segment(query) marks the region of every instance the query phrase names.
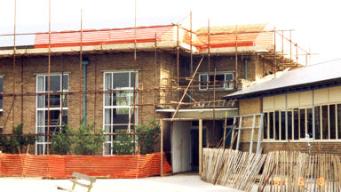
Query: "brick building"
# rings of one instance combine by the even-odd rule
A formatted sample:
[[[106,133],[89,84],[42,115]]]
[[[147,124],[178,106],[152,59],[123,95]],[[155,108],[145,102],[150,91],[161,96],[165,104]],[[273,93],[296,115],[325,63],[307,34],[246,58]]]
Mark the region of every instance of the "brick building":
[[[162,150],[170,154],[175,172],[187,171],[198,167],[198,142],[208,147],[218,145],[223,129],[224,119],[238,115],[238,105],[236,101],[225,102],[221,97],[236,91],[252,82],[286,67],[292,67],[298,64],[298,51],[294,62],[294,50],[290,58],[283,56],[285,41],[290,47],[298,45],[284,38],[283,34],[270,29],[265,25],[243,25],[239,26],[202,28],[195,31],[191,31],[179,25],[163,25],[146,27],[40,33],[34,34],[34,41],[30,44],[10,46],[3,46],[0,51],[0,90],[1,94],[0,131],[5,134],[11,133],[12,127],[22,123],[24,127],[24,132],[45,135],[37,138],[34,150],[36,154],[48,154],[49,136],[66,125],[77,129],[82,122],[93,124],[96,130],[103,130],[106,135],[121,130],[134,132],[134,126],[151,120],[164,120],[162,134]],[[107,137],[103,147],[103,155],[111,155],[113,152],[111,147],[114,137]],[[200,123],[203,127],[204,141],[198,141],[198,127]],[[276,37],[282,36],[282,51],[276,50]]]

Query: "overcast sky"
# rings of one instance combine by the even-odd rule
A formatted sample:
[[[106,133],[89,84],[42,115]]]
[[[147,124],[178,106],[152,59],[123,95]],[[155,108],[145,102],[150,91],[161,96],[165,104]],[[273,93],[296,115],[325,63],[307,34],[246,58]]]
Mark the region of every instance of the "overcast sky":
[[[337,22],[341,15],[340,6],[337,0],[249,0],[137,0],[137,25],[144,25],[165,24],[181,22],[185,22],[191,9],[193,13],[193,22],[195,27],[206,26],[209,17],[212,25],[229,25],[255,23],[267,23],[275,26],[279,29],[294,29],[293,35],[298,42],[304,47],[310,50],[317,55],[312,56],[312,63],[337,59],[341,58],[340,49],[338,45],[341,45],[341,25]],[[52,30],[72,30],[80,28],[80,7],[83,6],[83,28],[113,28],[134,25],[134,0],[52,0]],[[17,32],[35,32],[48,31],[48,0],[17,0]],[[0,33],[9,33],[13,32],[13,6],[14,0],[0,0]]]

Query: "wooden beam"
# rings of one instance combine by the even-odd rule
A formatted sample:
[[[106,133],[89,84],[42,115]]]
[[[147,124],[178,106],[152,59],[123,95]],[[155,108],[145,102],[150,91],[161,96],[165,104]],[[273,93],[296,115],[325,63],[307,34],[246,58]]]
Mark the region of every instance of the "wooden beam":
[[[203,120],[201,119],[199,119],[199,175],[201,175],[202,171],[202,167],[203,163],[202,162],[203,160],[202,155],[203,157]]]
[[[165,176],[163,175],[164,171],[163,170],[164,158],[162,157],[164,157],[163,153],[164,155],[163,145],[164,141],[163,137],[164,135],[164,131],[165,121],[162,119],[160,119],[160,156],[161,154],[160,161],[160,176]]]

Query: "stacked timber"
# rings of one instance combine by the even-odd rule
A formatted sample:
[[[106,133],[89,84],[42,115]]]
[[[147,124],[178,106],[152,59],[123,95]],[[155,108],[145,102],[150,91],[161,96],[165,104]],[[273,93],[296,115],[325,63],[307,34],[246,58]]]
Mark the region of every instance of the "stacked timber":
[[[252,191],[256,190],[260,192],[266,191],[267,192],[277,191],[304,192],[309,191],[313,192],[317,191],[326,192],[341,192],[341,156],[333,154],[310,154],[293,151],[277,151],[266,154],[258,154],[243,152],[235,150],[218,148],[214,149],[205,148],[203,151],[203,162],[201,176],[202,179],[210,183],[223,185],[245,191]]]
[[[299,192],[303,191],[340,192],[341,190],[341,156],[330,154],[316,154],[310,155],[305,153],[282,151],[277,151],[275,152],[270,152],[264,165],[264,169],[260,177],[260,180],[258,185],[259,191],[288,191]]]
[[[255,183],[255,179],[259,172],[266,159],[266,155],[243,152],[235,150],[227,149],[211,149],[205,148],[203,154],[203,170],[201,174],[201,178],[206,181],[211,183],[229,186],[241,190],[250,191]]]

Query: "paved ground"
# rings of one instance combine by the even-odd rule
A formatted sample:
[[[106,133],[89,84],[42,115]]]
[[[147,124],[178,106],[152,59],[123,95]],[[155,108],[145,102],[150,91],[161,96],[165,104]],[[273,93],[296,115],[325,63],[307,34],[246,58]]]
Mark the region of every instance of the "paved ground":
[[[217,186],[201,181],[197,175],[174,175],[176,176],[159,177],[155,177],[140,179],[101,179],[97,180],[93,188],[93,192],[234,192],[238,191],[226,187],[215,185]],[[56,186],[60,186],[67,187],[71,185],[71,182],[67,180],[50,180],[35,178],[15,178],[0,178],[0,191],[3,192],[57,192]],[[83,189],[78,191],[84,191]]]

